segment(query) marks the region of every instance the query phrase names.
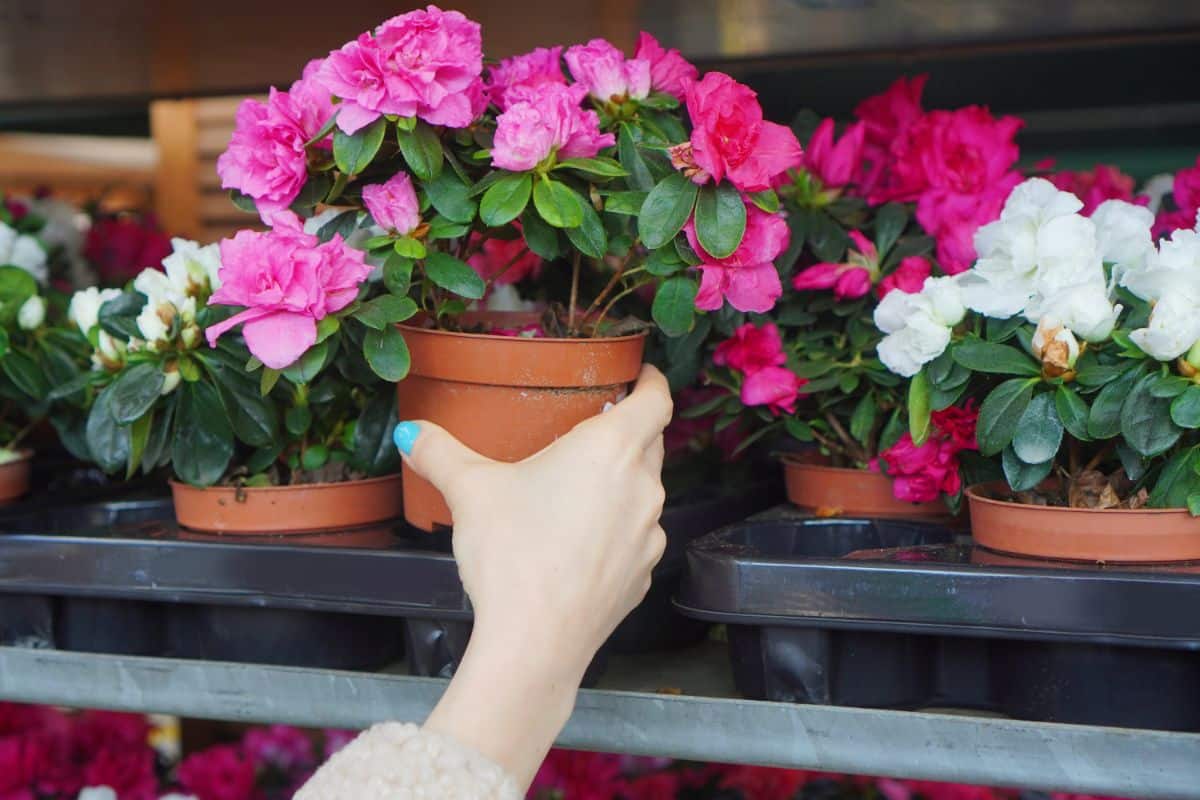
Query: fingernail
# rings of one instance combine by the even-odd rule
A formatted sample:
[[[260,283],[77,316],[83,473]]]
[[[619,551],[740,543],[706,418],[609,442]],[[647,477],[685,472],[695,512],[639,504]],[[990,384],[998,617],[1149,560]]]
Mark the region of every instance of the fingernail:
[[[395,428],[393,434],[393,439],[396,446],[404,455],[411,455],[417,438],[420,433],[420,427],[417,423],[405,421],[398,424]]]

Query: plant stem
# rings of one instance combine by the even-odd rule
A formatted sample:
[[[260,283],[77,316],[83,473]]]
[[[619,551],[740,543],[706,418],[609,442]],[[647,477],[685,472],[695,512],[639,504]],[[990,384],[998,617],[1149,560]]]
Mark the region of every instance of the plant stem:
[[[858,444],[849,434],[831,411],[826,410],[824,413],[824,418],[844,445],[846,454],[855,459],[864,462],[869,460],[869,459]]]
[[[639,240],[635,239],[631,245],[628,252],[608,283],[597,296],[593,302],[583,315],[584,319],[590,317],[601,305],[606,299],[609,293],[613,291],[622,278],[639,244]]]
[[[572,269],[572,277],[569,302],[568,319],[568,335],[573,336],[576,334],[575,324],[581,268],[581,253],[577,251],[573,254]]]
[[[521,258],[529,252],[527,248],[522,248],[495,274],[486,281],[486,287],[485,292],[491,289],[492,285],[501,277]]]
[[[602,311],[593,327],[593,336],[595,336],[611,309],[618,301],[641,288],[649,283],[649,281],[644,281],[635,284],[616,294],[608,303]]]
[[[1100,463],[1112,450],[1114,445],[1110,443],[1094,455],[1083,468],[1082,473],[1096,469]]]

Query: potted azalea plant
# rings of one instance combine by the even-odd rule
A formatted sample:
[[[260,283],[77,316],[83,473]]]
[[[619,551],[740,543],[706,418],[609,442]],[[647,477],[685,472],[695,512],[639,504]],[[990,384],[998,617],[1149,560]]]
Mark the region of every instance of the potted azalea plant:
[[[1080,213],[1084,202],[1038,177],[1017,185],[1005,203],[1000,219],[980,229],[975,238],[979,258],[972,268],[935,292],[883,301],[874,316],[885,336],[879,351],[887,367],[908,380],[912,440],[919,443],[927,436],[931,397],[950,394],[978,401],[977,447],[1001,480],[968,489],[974,537],[984,546],[1007,553],[1095,561],[1163,561],[1200,559],[1200,525],[1191,516],[1200,511],[1200,386],[1196,385],[1200,326],[1200,236],[1194,228],[1177,230],[1156,246],[1151,236],[1154,214],[1142,207],[1119,200],[1104,201],[1088,217]]]
[[[644,34],[632,59],[603,39],[570,48],[542,48],[484,68],[480,27],[462,15],[432,7],[392,18],[309,66],[290,90],[243,103],[229,148],[217,164],[225,187],[275,229],[264,242],[320,213],[320,234],[355,241],[380,275],[342,315],[355,330],[357,352],[378,374],[397,383],[400,416],[437,421],[486,456],[509,460],[526,457],[621,396],[640,369],[647,325],[625,315],[645,293],[652,296],[651,316],[659,331],[685,343],[669,349],[678,360],[694,359],[707,330],[697,331],[697,311],[768,311],[783,291],[772,261],[786,246],[788,235],[772,185],[802,157],[799,142],[787,128],[765,121],[754,93],[721,73],[700,76],[682,57]],[[298,308],[285,265],[276,273],[278,291],[263,291],[254,262],[238,285],[217,299],[245,309],[211,332],[242,322],[246,345],[268,374],[312,358],[322,315]],[[447,507],[431,485],[405,472],[405,517],[422,529],[451,523]],[[498,288],[541,270],[543,287],[555,286],[538,312],[488,312]],[[286,258],[264,251],[262,259],[284,265]],[[226,270],[243,269],[227,258]]]
[[[188,529],[234,533],[296,532],[351,527],[399,517],[398,457],[388,444],[394,405],[391,388],[362,356],[361,332],[341,320],[358,306],[359,284],[370,270],[361,253],[334,237],[322,243],[318,235],[282,228],[266,234],[245,232],[217,247],[176,239],[162,269],[145,268],[125,290],[91,288],[74,294],[68,314],[92,348],[92,368],[59,385],[50,395],[60,404],[62,418],[78,417],[75,449],[107,471],[127,475],[169,468],[177,518]],[[232,323],[223,299],[241,297],[250,260],[267,276],[272,268],[334,276],[309,298],[323,313],[315,343],[285,369],[273,370],[254,360],[242,339],[230,336],[208,347]],[[295,335],[287,321],[268,331],[281,338]],[[265,326],[249,327],[250,343]],[[297,258],[283,265],[272,256]],[[221,268],[222,255],[232,267]]]
[[[957,513],[961,500],[960,464],[973,462],[975,406],[955,396],[937,394],[931,420],[933,440],[919,448],[908,435],[907,390],[885,366],[879,349],[883,336],[872,321],[877,309],[890,294],[915,295],[927,286],[931,292],[971,264],[973,230],[998,215],[1005,191],[1017,182],[1015,134],[1020,122],[973,107],[951,111],[924,111],[919,101],[925,78],[904,79],[858,106],[856,121],[837,134],[834,121],[801,114],[795,126],[809,134],[803,164],[776,185],[791,232],[790,246],[776,262],[781,273],[792,276],[782,300],[767,317],[744,319],[714,351],[708,377],[727,392],[693,413],[721,412],[723,424],[747,431],[747,441],[786,432],[803,446],[784,458],[789,494],[795,504],[823,514],[943,518]]]

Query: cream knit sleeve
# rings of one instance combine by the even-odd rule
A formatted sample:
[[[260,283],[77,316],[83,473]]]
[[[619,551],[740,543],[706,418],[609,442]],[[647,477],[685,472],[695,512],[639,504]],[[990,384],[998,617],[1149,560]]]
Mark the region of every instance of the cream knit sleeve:
[[[520,794],[513,780],[498,766],[479,754],[442,735],[423,731],[413,724],[384,723],[367,730],[329,760],[295,796],[293,800],[520,800]]]

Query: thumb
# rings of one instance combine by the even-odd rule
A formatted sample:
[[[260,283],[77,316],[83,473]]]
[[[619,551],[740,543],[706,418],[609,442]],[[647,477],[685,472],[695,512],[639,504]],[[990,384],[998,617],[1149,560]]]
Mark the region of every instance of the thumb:
[[[493,463],[492,461],[469,448],[439,425],[426,421],[405,421],[398,424],[393,432],[393,440],[409,467],[432,484],[445,495],[448,491],[451,480],[467,466]]]

